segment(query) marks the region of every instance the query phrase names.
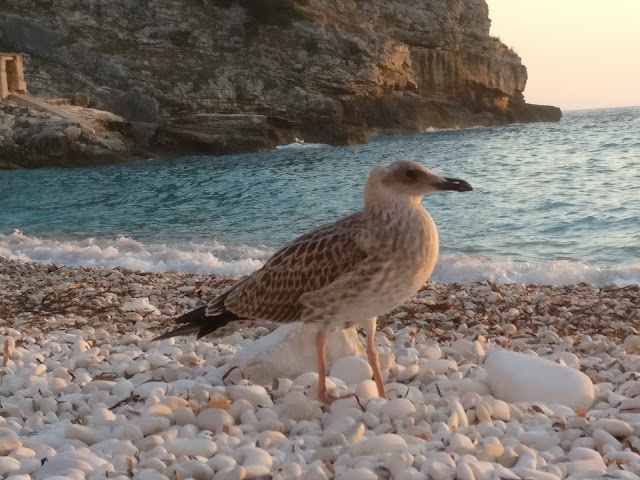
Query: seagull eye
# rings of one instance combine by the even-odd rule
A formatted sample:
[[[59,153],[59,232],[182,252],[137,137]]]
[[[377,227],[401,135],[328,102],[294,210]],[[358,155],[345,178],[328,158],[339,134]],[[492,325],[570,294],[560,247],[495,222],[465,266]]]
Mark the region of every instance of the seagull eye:
[[[405,172],[405,173],[407,177],[412,179],[417,177],[418,173],[418,171],[414,169],[410,169]]]

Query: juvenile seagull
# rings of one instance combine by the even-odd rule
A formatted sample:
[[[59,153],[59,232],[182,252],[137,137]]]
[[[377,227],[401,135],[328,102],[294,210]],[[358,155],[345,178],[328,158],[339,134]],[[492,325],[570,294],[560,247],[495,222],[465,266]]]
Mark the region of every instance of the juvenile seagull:
[[[421,204],[423,195],[440,190],[469,191],[473,188],[464,180],[440,177],[414,161],[397,161],[386,167],[376,167],[371,171],[364,192],[364,210],[307,233],[275,253],[262,267],[207,304],[176,319],[177,323],[184,325],[160,336],[156,340],[195,332],[199,338],[237,320],[258,320],[285,323],[295,322],[316,323],[322,325],[316,336],[317,358],[319,375],[318,396],[321,401],[330,403],[337,398],[328,393],[326,386],[326,354],[328,329],[363,324],[367,338],[367,357],[372,368],[379,396],[387,398],[374,341],[377,317],[403,304],[422,287],[432,272],[437,260],[439,248],[438,230],[431,216]]]

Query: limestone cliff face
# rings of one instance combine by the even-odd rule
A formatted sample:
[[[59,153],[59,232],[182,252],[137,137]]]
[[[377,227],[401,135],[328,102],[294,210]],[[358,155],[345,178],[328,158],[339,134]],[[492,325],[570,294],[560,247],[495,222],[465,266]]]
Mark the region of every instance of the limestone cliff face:
[[[26,74],[31,93],[58,98],[78,92],[89,94],[92,107],[109,110],[130,120],[160,126],[149,137],[156,146],[190,144],[212,153],[226,153],[234,139],[231,130],[224,134],[225,113],[261,115],[263,127],[254,149],[268,148],[299,133],[307,140],[347,143],[359,142],[369,134],[442,127],[496,124],[536,120],[559,120],[561,113],[553,107],[530,107],[522,100],[528,74],[519,57],[498,40],[489,36],[490,22],[486,0],[292,0],[280,2],[292,7],[276,19],[261,19],[247,10],[247,1],[217,0],[4,0],[0,6],[0,49],[28,53]],[[184,132],[196,132],[197,140],[183,138]],[[210,134],[213,114],[217,128]],[[263,0],[249,0],[256,6]]]
[[[128,161],[136,157],[137,153],[130,134],[131,123],[112,113],[67,105],[55,107],[57,114],[36,109],[10,101],[1,101],[0,106],[0,170],[7,169],[84,165],[95,165]]]

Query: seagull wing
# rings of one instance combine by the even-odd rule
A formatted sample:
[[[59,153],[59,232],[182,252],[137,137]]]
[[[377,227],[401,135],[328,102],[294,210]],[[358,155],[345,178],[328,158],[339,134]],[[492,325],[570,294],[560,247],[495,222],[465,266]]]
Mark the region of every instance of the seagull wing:
[[[257,319],[285,323],[299,320],[305,305],[303,295],[315,292],[337,281],[360,267],[368,256],[367,251],[362,247],[365,227],[361,214],[355,214],[337,222],[320,228],[297,239],[273,255],[262,268],[243,280],[209,304],[206,310],[206,316],[220,315],[224,310],[242,318]]]

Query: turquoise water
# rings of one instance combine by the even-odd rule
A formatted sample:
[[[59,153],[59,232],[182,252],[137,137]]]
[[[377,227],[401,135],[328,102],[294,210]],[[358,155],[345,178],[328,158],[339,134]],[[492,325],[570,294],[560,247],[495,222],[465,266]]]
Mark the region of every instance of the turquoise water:
[[[567,112],[561,122],[497,127],[431,131],[417,134],[375,138],[365,145],[344,148],[318,145],[290,146],[266,153],[147,161],[132,164],[87,168],[0,172],[0,256],[61,263],[244,274],[258,267],[270,253],[302,232],[360,208],[364,183],[371,167],[402,158],[415,159],[442,175],[468,180],[476,189],[469,193],[443,192],[427,196],[424,202],[440,228],[442,261],[438,274],[444,281],[466,281],[477,279],[563,283],[580,281],[638,283],[640,270],[640,108]]]

